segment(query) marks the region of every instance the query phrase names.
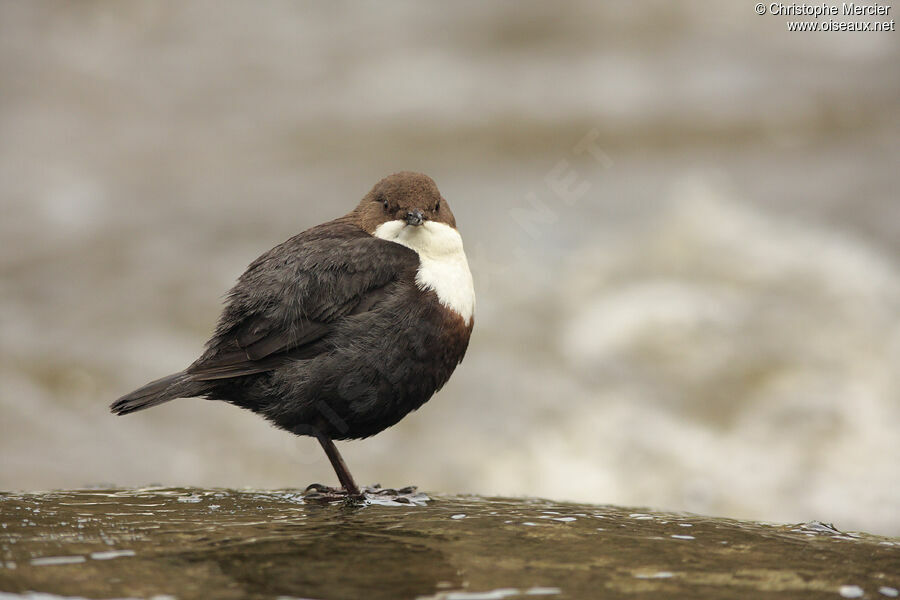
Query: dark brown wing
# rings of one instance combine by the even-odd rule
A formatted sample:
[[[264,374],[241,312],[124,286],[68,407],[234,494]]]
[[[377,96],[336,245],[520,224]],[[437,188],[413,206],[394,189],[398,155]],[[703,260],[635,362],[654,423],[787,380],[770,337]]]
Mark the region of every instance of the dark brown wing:
[[[415,252],[398,244],[376,238],[342,218],[305,231],[271,250],[252,263],[229,293],[227,305],[205,352],[187,371],[195,380],[216,380],[258,373],[273,369],[286,361],[313,357],[322,350],[321,342],[342,318],[373,309],[385,294],[385,287],[419,263]]]

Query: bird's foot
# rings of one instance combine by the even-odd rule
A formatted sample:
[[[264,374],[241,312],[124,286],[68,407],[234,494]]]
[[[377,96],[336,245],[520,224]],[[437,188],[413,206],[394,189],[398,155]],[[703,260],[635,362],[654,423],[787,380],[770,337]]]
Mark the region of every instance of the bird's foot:
[[[304,500],[325,503],[349,501],[353,501],[357,500],[361,501],[365,498],[364,493],[356,494],[349,493],[346,489],[327,486],[317,483],[313,483],[306,488],[303,494]]]
[[[417,486],[408,486],[400,489],[384,488],[379,484],[362,487],[360,495],[349,494],[345,489],[326,486],[315,482],[307,487],[303,495],[304,500],[325,503],[349,501],[365,501],[373,504],[390,505],[423,505],[431,499],[426,494],[417,491]]]

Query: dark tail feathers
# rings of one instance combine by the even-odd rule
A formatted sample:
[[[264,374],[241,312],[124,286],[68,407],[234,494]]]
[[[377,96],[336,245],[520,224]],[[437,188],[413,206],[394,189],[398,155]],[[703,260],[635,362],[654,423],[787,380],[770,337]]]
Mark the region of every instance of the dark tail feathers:
[[[202,383],[192,381],[191,376],[184,372],[179,372],[151,382],[136,390],[118,399],[110,405],[110,411],[118,415],[123,415],[155,406],[180,397],[189,397],[202,394]]]

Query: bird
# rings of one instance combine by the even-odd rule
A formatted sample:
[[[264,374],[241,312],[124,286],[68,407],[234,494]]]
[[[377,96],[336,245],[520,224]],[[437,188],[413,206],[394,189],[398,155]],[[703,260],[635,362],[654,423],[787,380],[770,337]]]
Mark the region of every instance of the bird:
[[[333,441],[368,438],[391,426],[422,405],[441,389],[464,358],[474,325],[475,295],[472,276],[453,212],[432,178],[424,174],[404,171],[387,176],[374,185],[353,210],[343,216],[303,231],[255,259],[227,294],[224,308],[201,356],[186,369],[151,382],[123,396],[110,405],[111,412],[121,416],[181,398],[198,397],[225,402],[258,414],[279,428],[298,435],[316,438],[327,456],[347,497],[362,494]]]

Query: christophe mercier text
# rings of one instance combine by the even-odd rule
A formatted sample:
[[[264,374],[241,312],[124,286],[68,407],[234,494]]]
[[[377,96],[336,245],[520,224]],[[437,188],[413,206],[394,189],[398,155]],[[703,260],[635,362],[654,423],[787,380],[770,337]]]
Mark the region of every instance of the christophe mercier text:
[[[787,4],[778,2],[769,4],[769,13],[774,16],[811,16],[815,17],[824,16],[885,16],[890,14],[892,6],[877,3],[864,5],[852,2],[845,2],[840,5],[816,4]]]

